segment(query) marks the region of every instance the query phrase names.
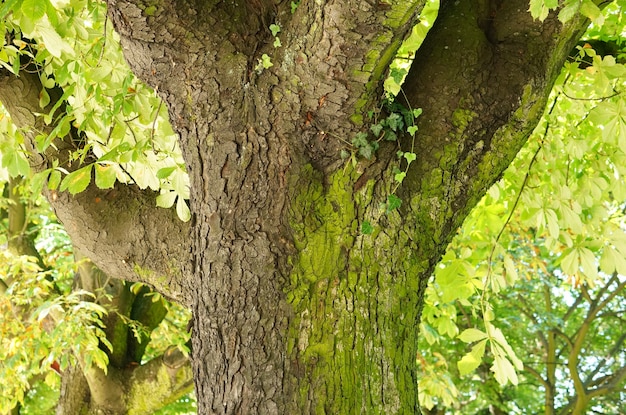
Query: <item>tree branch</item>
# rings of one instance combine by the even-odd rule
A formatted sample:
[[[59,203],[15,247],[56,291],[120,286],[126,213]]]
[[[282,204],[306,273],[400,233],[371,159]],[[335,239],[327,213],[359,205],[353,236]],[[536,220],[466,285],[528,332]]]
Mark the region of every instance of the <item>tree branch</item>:
[[[182,265],[188,260],[187,243],[189,225],[180,221],[173,210],[160,209],[156,205],[156,193],[149,191],[142,191],[135,187],[118,184],[111,190],[98,190],[93,181],[85,191],[74,196],[66,192],[45,192],[59,219],[64,225],[78,251],[89,258],[108,275],[122,279],[142,282],[151,285],[168,297],[184,303],[189,303],[183,286]],[[31,168],[35,171],[42,171],[52,166],[50,160],[59,159],[62,167],[70,171],[78,167],[66,164],[68,151],[74,147],[68,137],[63,141],[57,140],[42,155],[36,151],[35,132],[51,131],[53,126],[46,126],[36,114],[46,111],[39,108],[39,93],[42,88],[38,77],[35,73],[21,72],[19,78],[4,71],[0,73],[0,100],[11,116],[13,122],[20,128],[28,131],[26,146],[30,152]]]
[[[467,213],[510,163],[543,115],[550,90],[567,56],[588,24],[583,18],[575,18],[563,26],[553,14],[542,23],[532,19],[525,0],[490,2],[471,1],[448,2],[440,10],[439,17],[419,50],[403,87],[413,108],[423,108],[423,115],[418,119],[419,138],[416,142],[417,162],[411,168],[401,188],[407,201],[414,194],[421,194],[418,200],[411,200],[411,210],[426,213],[436,221],[425,224],[421,231],[434,235],[435,244],[440,239],[444,242],[462,222]],[[403,148],[409,148],[410,144],[405,142]],[[441,199],[445,203],[432,203]]]

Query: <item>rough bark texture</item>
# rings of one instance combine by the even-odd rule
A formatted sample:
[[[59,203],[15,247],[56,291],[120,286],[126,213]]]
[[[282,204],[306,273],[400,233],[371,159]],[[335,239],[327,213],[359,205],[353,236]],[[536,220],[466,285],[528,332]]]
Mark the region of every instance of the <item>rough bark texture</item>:
[[[146,238],[160,253],[192,251],[190,262],[182,255],[174,287],[158,286],[166,292],[179,289],[194,311],[193,366],[200,414],[372,413],[418,413],[415,359],[418,326],[426,283],[446,246],[465,216],[511,161],[541,117],[547,96],[565,57],[586,24],[579,18],[563,26],[552,16],[542,23],[531,20],[526,1],[443,1],[439,19],[416,58],[403,90],[413,108],[423,108],[416,144],[417,158],[400,190],[403,208],[386,215],[379,208],[391,190],[397,144],[382,145],[374,161],[361,160],[355,167],[341,162],[340,152],[357,132],[369,129],[366,113],[379,107],[384,73],[397,47],[417,19],[424,2],[400,0],[383,2],[303,0],[292,15],[288,1],[147,1],[109,0],[109,13],[120,36],[127,60],[137,75],[157,90],[168,105],[171,122],[178,133],[191,181],[191,234],[170,251],[169,242]],[[87,216],[79,222],[68,216],[64,221],[75,234],[83,227],[102,233],[111,225]],[[108,262],[86,235],[80,242],[97,264]],[[113,238],[107,255],[125,259],[122,240]],[[118,266],[116,275],[130,279],[142,278],[133,267]],[[279,24],[282,47],[275,49],[268,25]],[[63,203],[77,203],[68,209],[82,211],[89,200],[65,197]],[[373,235],[361,235],[359,228],[365,219],[376,225]],[[262,54],[270,55],[273,66],[264,69],[258,65]],[[149,225],[140,220],[124,224],[151,232]],[[399,143],[403,150],[412,146],[408,138]],[[112,203],[106,209],[119,212],[120,204]],[[136,209],[150,209],[141,201]]]
[[[127,280],[140,281],[149,284],[173,299],[189,305],[191,301],[183,296],[182,267],[189,259],[188,224],[182,223],[173,211],[157,208],[155,202],[156,194],[152,192],[143,192],[133,186],[117,185],[115,189],[101,190],[92,184],[86,191],[73,196],[66,192],[47,191],[48,200],[71,236],[74,244],[84,256],[95,259],[100,267],[107,275],[122,276]],[[33,131],[50,131],[53,126],[47,126],[34,114],[42,112],[39,106],[39,94],[42,88],[39,78],[36,73],[21,72],[19,79],[5,71],[0,76],[0,100],[16,125],[20,128]],[[60,166],[72,171],[73,167],[67,161],[66,155],[75,148],[71,140],[58,140],[43,154],[36,153],[33,134],[28,134],[26,146],[31,150],[31,167],[35,171],[42,171],[51,167],[54,159],[60,160]]]

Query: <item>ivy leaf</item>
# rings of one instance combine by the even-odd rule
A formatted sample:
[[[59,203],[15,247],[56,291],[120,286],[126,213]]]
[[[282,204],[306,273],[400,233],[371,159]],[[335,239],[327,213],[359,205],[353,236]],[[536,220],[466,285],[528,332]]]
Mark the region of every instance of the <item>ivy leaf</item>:
[[[379,137],[383,127],[380,123],[378,123],[371,126],[370,129],[375,136],[378,137]]]
[[[70,194],[74,195],[81,192],[85,190],[89,184],[91,180],[91,172],[94,165],[91,164],[72,172],[65,177],[62,181],[60,187],[60,191],[68,190]]]
[[[403,80],[407,73],[407,70],[404,68],[393,67],[390,72],[390,76],[394,81],[397,84],[401,84]]]
[[[388,141],[397,141],[397,135],[394,131],[390,130],[387,130],[384,135],[385,140]]]
[[[404,152],[403,155],[407,162],[409,164],[414,161],[416,160],[416,154],[411,152]]]
[[[372,224],[368,221],[363,221],[361,226],[361,230],[362,234],[367,235],[373,234],[372,233],[374,228],[373,228]]]
[[[280,26],[275,24],[271,24],[269,27],[269,28],[271,32],[273,37],[274,36],[275,37],[281,30]]]
[[[396,113],[392,113],[387,117],[386,122],[387,125],[391,130],[396,131],[402,129],[402,128],[404,124],[402,117],[402,116]]]
[[[402,199],[393,194],[390,194],[387,198],[387,213],[388,213],[400,207],[402,203]]]
[[[352,143],[357,148],[369,146],[369,142],[367,139],[367,134],[362,132],[360,132],[353,138]]]
[[[404,179],[406,176],[406,172],[401,171],[401,172],[395,174],[394,176],[394,180],[399,183],[402,183]]]
[[[267,54],[263,54],[261,57],[261,64],[264,69],[267,69],[273,66],[273,62],[272,64],[271,59]]]
[[[373,153],[373,149],[371,145],[370,146],[369,143],[367,145],[359,147],[359,154],[368,160],[372,158]]]

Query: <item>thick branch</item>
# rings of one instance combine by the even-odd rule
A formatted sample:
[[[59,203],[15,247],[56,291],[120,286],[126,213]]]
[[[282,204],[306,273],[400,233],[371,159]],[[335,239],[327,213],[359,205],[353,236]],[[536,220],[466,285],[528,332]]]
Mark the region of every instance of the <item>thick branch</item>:
[[[113,190],[99,190],[93,183],[83,192],[73,196],[65,192],[48,192],[47,196],[59,219],[64,225],[77,249],[107,274],[115,278],[144,282],[153,286],[165,295],[182,302],[187,301],[182,288],[182,264],[188,260],[188,225],[181,222],[173,210],[158,209],[155,202],[156,194],[148,191],[141,191],[135,187],[118,184]],[[17,126],[28,131],[26,145],[30,151],[31,166],[36,172],[50,168],[52,159],[61,159],[62,167],[71,170],[75,167],[63,163],[63,157],[73,148],[71,142],[58,140],[41,155],[36,152],[33,131],[51,131],[50,126],[45,126],[36,114],[42,112],[39,106],[40,81],[37,75],[22,72],[19,78],[5,72],[0,77],[0,100]]]
[[[588,23],[579,17],[563,26],[553,15],[541,23],[530,18],[527,0],[499,1],[444,1],[437,20],[418,53],[406,81],[404,88],[412,107],[423,107],[416,144],[417,164],[411,167],[402,187],[407,198],[419,194],[410,204],[414,212],[428,212],[434,221],[424,224],[423,232],[433,235],[433,243],[445,242],[492,183],[497,180],[529,136],[543,114],[549,92],[569,52]],[[410,148],[410,143],[405,143],[404,148]]]

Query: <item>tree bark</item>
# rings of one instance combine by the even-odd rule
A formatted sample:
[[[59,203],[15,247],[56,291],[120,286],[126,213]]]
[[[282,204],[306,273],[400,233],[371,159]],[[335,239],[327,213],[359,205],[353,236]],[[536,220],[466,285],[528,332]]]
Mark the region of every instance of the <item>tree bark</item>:
[[[188,238],[174,238],[187,228],[173,225],[163,233],[158,222],[129,221],[124,223],[179,242],[134,234],[128,237],[169,256],[190,249],[191,255],[178,257],[173,286],[153,284],[167,295],[171,289],[193,309],[193,363],[199,414],[369,413],[418,413],[416,357],[417,333],[425,288],[433,269],[462,220],[511,161],[541,117],[548,94],[566,56],[587,25],[579,17],[562,26],[553,15],[542,23],[530,19],[526,1],[443,1],[438,21],[419,51],[403,90],[411,107],[424,109],[415,143],[407,136],[398,143],[383,143],[374,160],[361,160],[355,165],[341,161],[340,153],[358,132],[369,130],[368,112],[379,109],[386,70],[398,46],[419,17],[424,1],[302,1],[292,15],[289,1],[256,0],[251,2],[191,1],[156,2],[109,0],[109,12],[132,70],[163,97],[180,142],[190,178],[192,218]],[[380,207],[392,190],[397,149],[407,151],[414,146],[417,157],[398,193],[403,201],[402,208],[386,214]],[[78,223],[68,214],[63,220],[98,265],[110,263],[87,236],[76,235],[83,226],[100,233],[114,224],[85,216]],[[106,255],[125,260],[128,266],[117,266],[116,274],[128,279],[146,278],[132,265],[151,266],[144,258],[124,257],[123,236],[115,235]],[[89,201],[79,197],[62,199],[71,211],[84,210]],[[280,24],[281,48],[274,48],[268,25]],[[359,230],[366,220],[374,225],[374,233],[366,236]],[[112,202],[106,208],[112,218],[122,207]],[[270,68],[259,64],[264,53],[272,60]],[[139,212],[149,208],[147,198],[138,204]]]

